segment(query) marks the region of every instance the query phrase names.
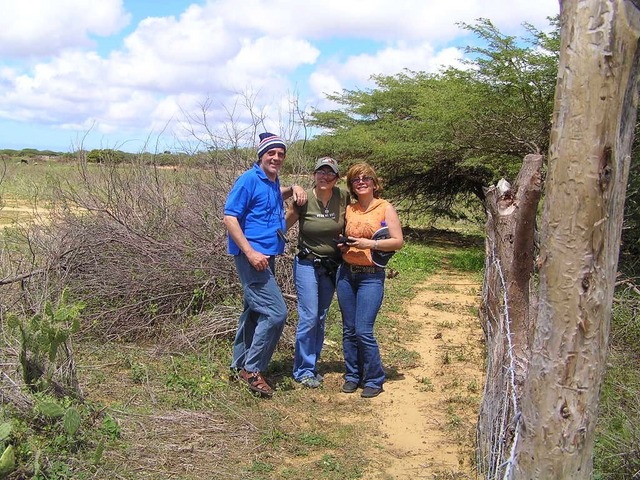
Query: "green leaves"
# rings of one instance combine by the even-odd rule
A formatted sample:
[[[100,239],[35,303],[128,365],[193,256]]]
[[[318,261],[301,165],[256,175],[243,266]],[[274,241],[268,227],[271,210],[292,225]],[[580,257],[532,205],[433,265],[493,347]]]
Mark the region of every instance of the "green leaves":
[[[452,205],[462,196],[472,196],[484,200],[484,188],[502,177],[513,178],[527,153],[547,152],[558,63],[558,30],[548,34],[526,25],[527,35],[521,38],[504,35],[488,19],[479,19],[474,25],[461,24],[481,41],[466,49],[466,60],[463,68],[451,68],[435,73],[404,71],[395,75],[373,77],[377,87],[369,90],[346,90],[329,98],[341,106],[332,112],[318,112],[313,115],[313,123],[328,132],[317,137],[310,144],[310,153],[337,156],[342,161],[341,168],[347,168],[351,162],[364,160],[372,164],[384,179],[387,194],[424,210],[452,214]]]
[[[39,413],[45,417],[52,420],[58,419],[62,419],[62,426],[67,436],[71,437],[75,435],[81,425],[81,416],[79,410],[73,406],[63,407],[58,401],[45,399],[40,401],[36,404],[36,408]]]
[[[12,427],[11,423],[8,422],[4,422],[0,424],[0,442],[4,442],[7,438],[8,439],[12,432]]]

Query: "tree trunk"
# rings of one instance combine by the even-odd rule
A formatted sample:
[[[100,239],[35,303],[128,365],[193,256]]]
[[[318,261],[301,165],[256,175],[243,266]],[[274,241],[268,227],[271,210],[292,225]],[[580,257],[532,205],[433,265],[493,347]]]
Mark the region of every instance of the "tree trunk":
[[[503,180],[485,192],[485,203],[487,215],[485,248],[486,252],[485,271],[480,319],[485,333],[487,349],[487,372],[478,425],[478,466],[487,478],[502,478],[505,459],[509,457],[514,436],[514,415],[526,373],[531,337],[533,332],[531,305],[535,305],[530,296],[534,259],[535,223],[537,209],[541,194],[543,156],[539,155],[527,155],[513,188]]]
[[[540,277],[540,300],[527,377],[522,396],[522,421],[518,423],[514,451],[505,478],[528,479],[589,479],[592,474],[592,458],[599,394],[605,366],[613,294],[623,215],[623,209],[637,105],[637,78],[639,62],[640,12],[636,1],[615,0],[561,1],[561,49],[541,234]]]

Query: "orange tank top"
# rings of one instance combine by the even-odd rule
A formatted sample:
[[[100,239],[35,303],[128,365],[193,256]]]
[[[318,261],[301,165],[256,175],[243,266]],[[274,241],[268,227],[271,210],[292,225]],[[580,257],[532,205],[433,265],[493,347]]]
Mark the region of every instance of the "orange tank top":
[[[368,207],[366,211],[362,209],[358,203],[353,203],[347,206],[345,217],[345,235],[357,238],[372,238],[375,231],[382,227],[382,223],[385,219],[386,211],[389,202],[382,199],[374,199]],[[345,262],[354,265],[373,266],[370,249],[361,249],[353,247],[349,247],[347,251],[342,255]]]

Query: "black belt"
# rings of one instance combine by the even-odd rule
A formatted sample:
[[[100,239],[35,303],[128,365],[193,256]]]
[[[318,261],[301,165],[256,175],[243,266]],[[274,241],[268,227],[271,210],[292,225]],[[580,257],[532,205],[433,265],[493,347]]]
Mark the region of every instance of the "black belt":
[[[355,265],[344,263],[344,266],[349,269],[353,273],[375,273],[382,272],[385,270],[381,267],[375,266],[367,266]]]
[[[341,258],[324,257],[318,256],[312,253],[308,253],[303,251],[297,255],[300,260],[304,260],[311,261],[315,269],[316,268],[323,268],[329,275],[334,276],[339,266],[342,262]]]
[[[315,255],[316,254],[311,253],[304,255],[299,253],[298,255],[297,255],[299,259],[304,260],[308,260],[313,262],[318,261],[322,261],[320,260],[324,259],[338,263],[342,263],[340,258],[327,257]]]

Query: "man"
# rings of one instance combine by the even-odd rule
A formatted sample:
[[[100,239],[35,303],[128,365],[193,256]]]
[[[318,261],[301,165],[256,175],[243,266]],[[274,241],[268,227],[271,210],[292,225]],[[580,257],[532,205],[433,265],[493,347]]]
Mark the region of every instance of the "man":
[[[228,252],[233,255],[238,275],[243,286],[244,300],[244,311],[240,317],[233,348],[232,370],[252,391],[264,397],[270,397],[274,394],[271,386],[266,382],[262,373],[266,370],[281,335],[287,315],[287,308],[275,278],[275,256],[283,253],[285,244],[284,237],[285,228],[284,201],[290,197],[300,206],[307,201],[305,190],[298,186],[281,187],[278,174],[286,157],[286,145],[280,136],[270,133],[262,133],[257,151],[258,160],[252,168],[238,177],[227,198],[224,209],[224,223],[228,232]]]

